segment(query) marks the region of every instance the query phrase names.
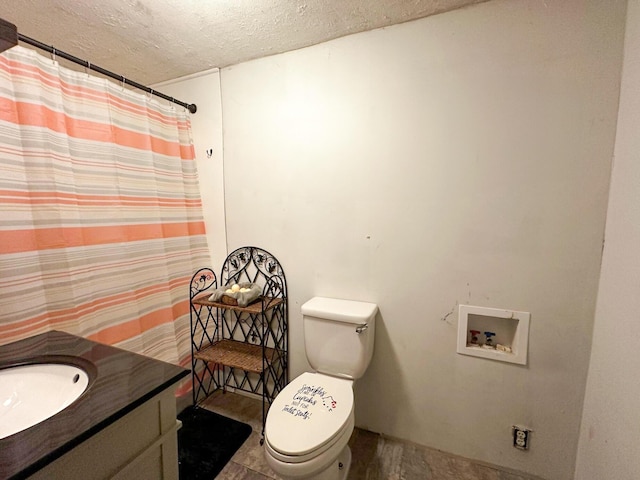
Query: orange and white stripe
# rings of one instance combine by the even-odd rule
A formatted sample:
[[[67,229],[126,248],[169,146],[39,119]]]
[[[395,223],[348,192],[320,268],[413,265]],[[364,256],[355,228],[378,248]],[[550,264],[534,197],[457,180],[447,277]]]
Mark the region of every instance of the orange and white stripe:
[[[188,112],[165,105],[138,93],[126,90],[114,82],[69,70],[27,48],[15,47],[0,54],[0,345],[52,329],[62,330],[181,365],[188,365],[190,352],[188,286],[192,273],[209,261]]]

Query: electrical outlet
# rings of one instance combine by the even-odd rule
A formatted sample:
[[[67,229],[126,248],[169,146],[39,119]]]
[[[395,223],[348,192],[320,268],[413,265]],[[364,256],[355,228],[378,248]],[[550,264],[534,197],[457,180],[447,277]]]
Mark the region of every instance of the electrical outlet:
[[[521,426],[513,425],[512,428],[513,446],[521,450],[528,450],[530,445],[530,439],[531,429],[526,428]]]

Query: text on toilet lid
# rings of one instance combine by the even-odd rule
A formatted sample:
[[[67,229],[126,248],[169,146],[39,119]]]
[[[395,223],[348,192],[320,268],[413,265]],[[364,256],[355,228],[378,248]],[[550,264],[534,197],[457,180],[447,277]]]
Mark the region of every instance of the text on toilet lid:
[[[286,412],[298,418],[305,420],[309,419],[312,415],[310,408],[319,404],[329,412],[333,412],[337,406],[337,401],[320,386],[309,386],[305,384],[293,395],[291,404],[287,404],[283,407],[282,411]]]

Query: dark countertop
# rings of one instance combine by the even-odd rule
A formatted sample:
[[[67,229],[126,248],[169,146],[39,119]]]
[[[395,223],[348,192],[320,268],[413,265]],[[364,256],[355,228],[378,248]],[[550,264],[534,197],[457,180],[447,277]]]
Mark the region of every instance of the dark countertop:
[[[96,375],[86,391],[69,407],[39,424],[0,440],[0,479],[19,479],[27,477],[128,413],[187,375],[190,371],[181,367],[110,346],[101,344],[63,332],[52,331],[0,347],[0,369],[40,357],[67,356],[80,357],[78,364],[86,365],[90,378]]]

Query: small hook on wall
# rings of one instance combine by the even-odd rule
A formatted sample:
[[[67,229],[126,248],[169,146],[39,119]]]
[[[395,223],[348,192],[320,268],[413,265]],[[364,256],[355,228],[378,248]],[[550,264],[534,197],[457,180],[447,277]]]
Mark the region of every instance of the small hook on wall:
[[[213,153],[213,149],[207,149],[206,152],[207,158],[209,159],[211,158]]]

